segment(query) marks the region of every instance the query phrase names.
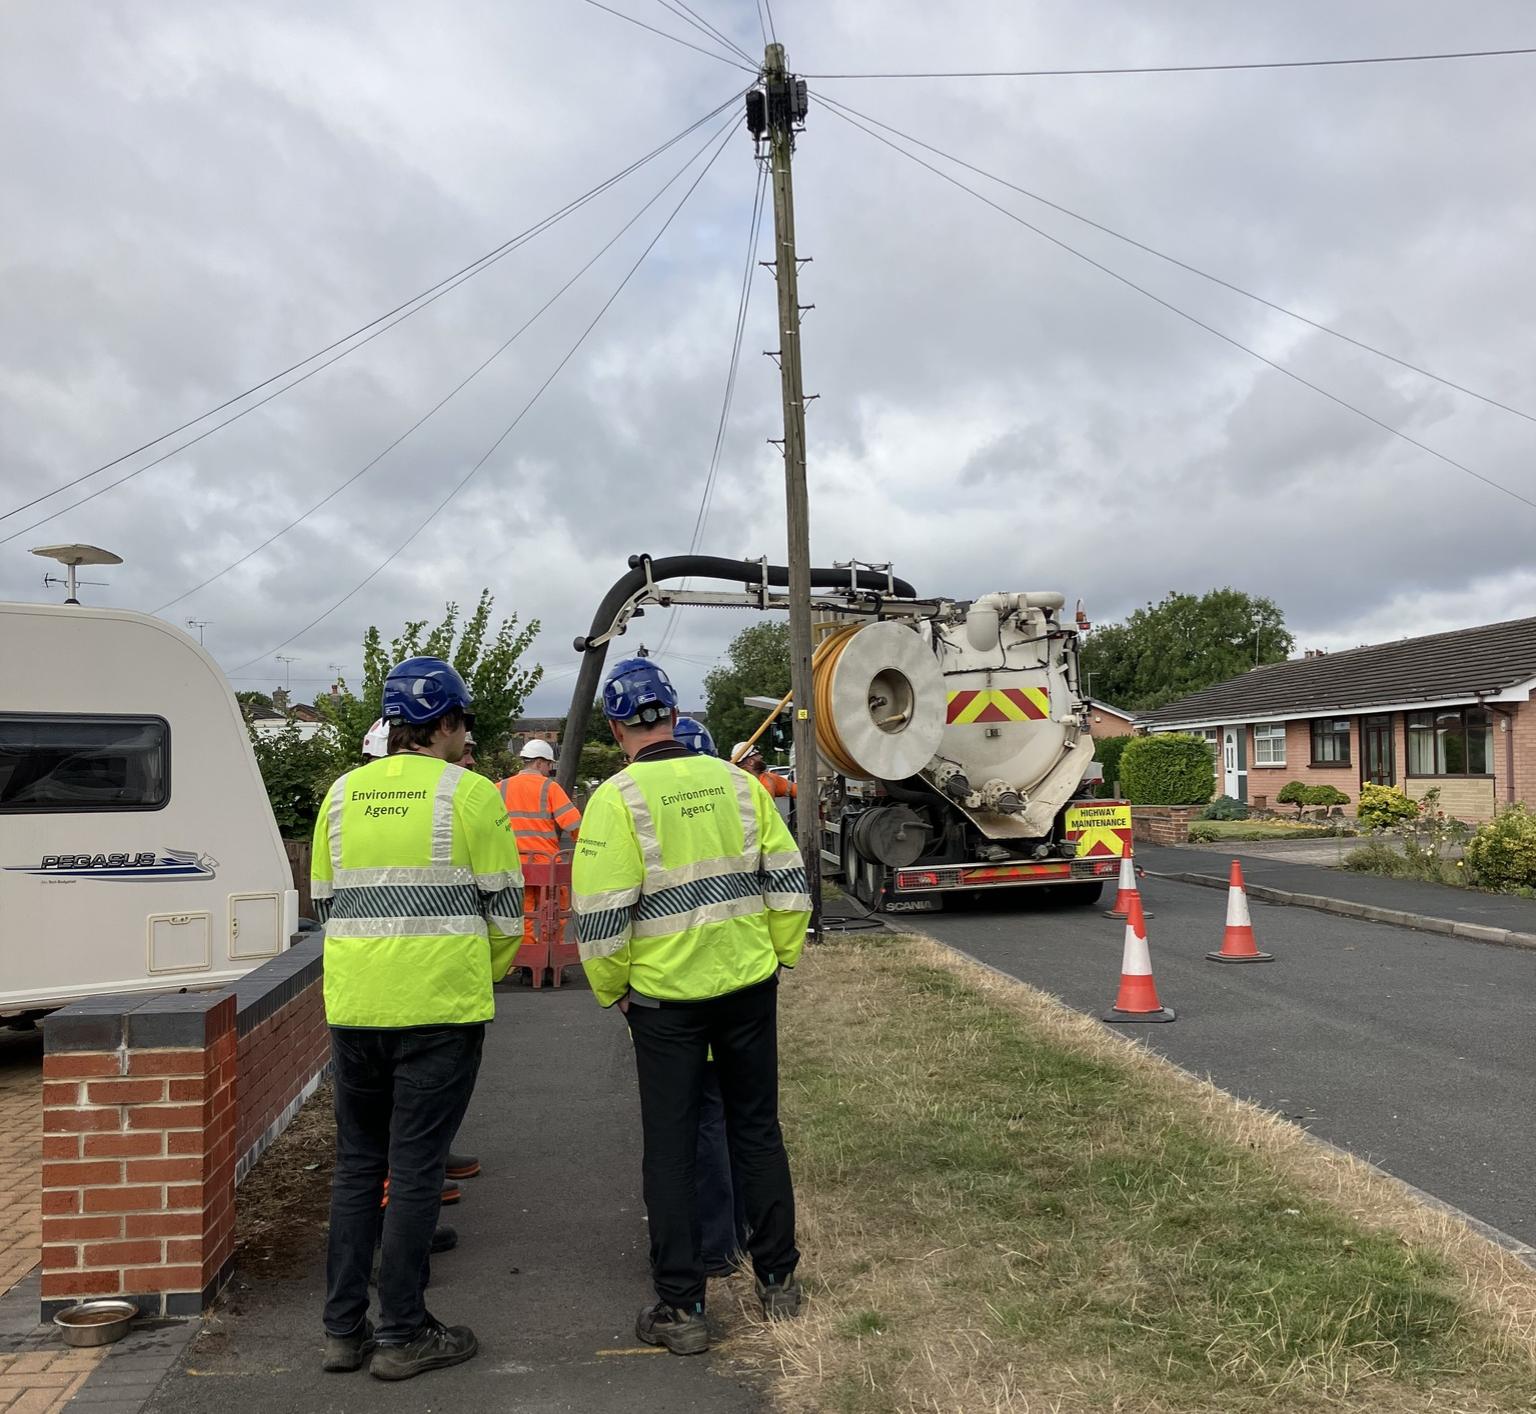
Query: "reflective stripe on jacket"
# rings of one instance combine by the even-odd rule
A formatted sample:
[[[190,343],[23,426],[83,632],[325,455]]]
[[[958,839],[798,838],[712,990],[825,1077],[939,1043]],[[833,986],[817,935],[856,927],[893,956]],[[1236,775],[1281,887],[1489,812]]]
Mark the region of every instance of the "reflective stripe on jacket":
[[[559,835],[562,830],[574,831],[581,821],[581,815],[562,787],[557,782],[534,771],[524,771],[501,782],[499,789],[523,859],[552,856],[559,853]]]
[[[493,983],[507,973],[522,937],[522,876],[516,844],[495,787],[485,778],[434,757],[405,751],[346,773],[332,785],[315,826],[311,892],[325,926],[324,993],[327,1021],[332,1026],[392,1028],[483,1022],[494,1017]]]
[[[596,790],[585,812],[573,865],[572,890],[583,966],[599,1002],[608,1007],[630,991],[664,1001],[707,1000],[758,983],[798,961],[811,911],[805,871],[793,837],[761,784],[719,759],[693,755],[636,761]]]

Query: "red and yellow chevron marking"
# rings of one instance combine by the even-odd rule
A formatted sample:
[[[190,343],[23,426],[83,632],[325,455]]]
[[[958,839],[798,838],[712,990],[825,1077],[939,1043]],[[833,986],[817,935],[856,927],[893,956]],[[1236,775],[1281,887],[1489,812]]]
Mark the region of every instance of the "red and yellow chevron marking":
[[[1100,826],[1087,828],[1077,835],[1078,857],[1109,857],[1118,858],[1130,852],[1131,840],[1131,830]]]
[[[962,690],[948,694],[947,724],[975,724],[1047,720],[1050,712],[1049,691],[1041,688],[1011,688],[1005,689]]]

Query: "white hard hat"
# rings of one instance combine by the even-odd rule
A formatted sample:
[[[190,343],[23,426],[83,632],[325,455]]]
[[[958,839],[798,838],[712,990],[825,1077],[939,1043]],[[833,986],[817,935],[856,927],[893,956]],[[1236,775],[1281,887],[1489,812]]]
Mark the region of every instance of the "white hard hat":
[[[548,742],[542,739],[534,739],[529,741],[521,748],[520,755],[524,760],[540,759],[552,762],[556,759],[554,750]]]
[[[365,757],[380,758],[388,755],[389,724],[380,718],[368,730],[363,740],[362,753]]]
[[[760,754],[760,748],[755,745],[744,742],[738,742],[734,747],[731,754],[731,761],[739,762],[752,754]]]

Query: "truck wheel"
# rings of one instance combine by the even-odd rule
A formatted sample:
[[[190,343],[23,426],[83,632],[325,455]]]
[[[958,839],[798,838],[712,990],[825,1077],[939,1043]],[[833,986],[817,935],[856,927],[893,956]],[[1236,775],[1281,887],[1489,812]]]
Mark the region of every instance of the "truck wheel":
[[[872,911],[880,911],[884,866],[877,862],[864,859],[854,851],[851,855],[853,893],[859,902]]]
[[[1072,906],[1086,907],[1099,903],[1103,890],[1103,882],[1070,885],[1063,888],[1065,902]]]

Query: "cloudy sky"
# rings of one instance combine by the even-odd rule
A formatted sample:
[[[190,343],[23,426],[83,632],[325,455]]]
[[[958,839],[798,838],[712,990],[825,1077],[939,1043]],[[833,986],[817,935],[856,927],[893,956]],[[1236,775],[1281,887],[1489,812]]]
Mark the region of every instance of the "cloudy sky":
[[[11,0],[0,14],[0,280],[0,514],[86,474],[323,348],[551,215],[732,98],[751,76],[574,0],[462,0],[458,4]],[[968,597],[997,588],[1060,588],[1106,621],[1166,592],[1232,584],[1279,600],[1302,646],[1337,647],[1534,612],[1536,513],[1222,341],[859,132],[815,99],[795,168],[805,330],[813,558],[889,560],[923,592]],[[337,664],[355,676],[360,636],[495,590],[499,607],[541,621],[539,711],[564,710],[578,633],[631,552],[679,553],[690,540],[720,415],[757,174],[734,106],[418,314],[226,428],[80,505],[74,504],[213,425],[205,421],[0,523],[0,599],[45,598],[32,545],[85,540],[124,556],[89,601],[207,621],[206,644],[243,688],[282,680],[313,696]],[[1534,56],[1350,68],[1093,77],[812,81],[812,88],[1106,226],[1526,413],[1536,414],[1536,113]],[[820,74],[1214,63],[1518,47],[1536,42],[1528,3],[1100,1],[1045,7],[990,0],[774,0],[774,23],[797,72]],[[1207,324],[1481,475],[1536,501],[1535,424],[1339,341],[929,155],[988,198]],[[784,557],[779,407],[771,276],[754,279],[736,396],[701,549],[723,555]],[[689,696],[748,613],[684,611],[667,657]],[[650,201],[651,205],[522,335],[428,421],[317,510],[525,324]],[[751,54],[764,43],[752,0],[693,0],[693,6]],[[722,153],[574,356],[571,351],[722,141]],[[611,0],[611,7],[717,51],[657,0]],[[654,611],[625,642],[660,642],[668,615]],[[415,539],[406,540],[482,457],[482,466]]]

